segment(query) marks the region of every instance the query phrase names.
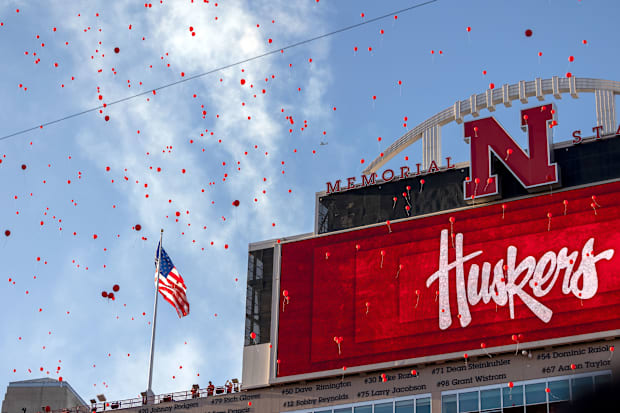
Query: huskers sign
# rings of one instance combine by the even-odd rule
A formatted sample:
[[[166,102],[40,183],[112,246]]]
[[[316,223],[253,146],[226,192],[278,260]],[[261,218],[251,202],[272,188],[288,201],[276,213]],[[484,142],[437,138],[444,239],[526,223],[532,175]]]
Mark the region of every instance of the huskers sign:
[[[460,209],[391,223],[391,232],[384,224],[300,240],[282,243],[279,298],[294,297],[285,307],[279,306],[278,341],[279,377],[342,368],[405,360],[413,364],[424,358],[459,354],[482,355],[481,341],[488,351],[503,351],[518,338],[519,343],[536,342],[538,346],[575,342],[579,337],[617,337],[620,326],[620,234],[620,179],[559,192],[539,194],[510,201]],[[478,137],[483,137],[483,126],[478,126]],[[537,175],[529,175],[530,184]]]

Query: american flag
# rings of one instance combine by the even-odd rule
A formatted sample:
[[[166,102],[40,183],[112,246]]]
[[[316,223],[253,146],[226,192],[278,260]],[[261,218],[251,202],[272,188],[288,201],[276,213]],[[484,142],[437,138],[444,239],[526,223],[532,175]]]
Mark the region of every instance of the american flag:
[[[172,262],[168,255],[159,244],[155,256],[155,265],[157,269],[157,262],[161,247],[161,261],[159,271],[159,292],[163,295],[164,299],[172,305],[176,310],[180,318],[189,314],[189,304],[186,295],[186,287],[183,279]],[[155,280],[157,284],[157,273]]]

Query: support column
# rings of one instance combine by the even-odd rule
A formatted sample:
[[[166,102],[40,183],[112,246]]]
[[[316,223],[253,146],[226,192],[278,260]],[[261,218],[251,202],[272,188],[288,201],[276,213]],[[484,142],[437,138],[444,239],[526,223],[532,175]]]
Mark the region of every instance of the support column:
[[[428,169],[432,161],[434,160],[438,166],[441,166],[441,128],[438,124],[425,130],[422,137],[423,155],[422,165],[423,169]]]
[[[595,90],[596,115],[597,121],[597,126],[603,126],[602,135],[613,134],[616,132],[616,121],[615,98],[614,94],[612,90]]]

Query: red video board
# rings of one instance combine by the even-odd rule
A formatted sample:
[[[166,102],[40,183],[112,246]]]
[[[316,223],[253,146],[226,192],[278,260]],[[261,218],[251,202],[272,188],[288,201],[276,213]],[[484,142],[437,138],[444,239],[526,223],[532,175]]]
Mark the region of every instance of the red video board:
[[[580,189],[536,196],[516,201],[479,207],[289,243],[282,245],[278,347],[278,377],[451,353],[465,353],[474,350],[620,329],[620,220],[620,181]]]

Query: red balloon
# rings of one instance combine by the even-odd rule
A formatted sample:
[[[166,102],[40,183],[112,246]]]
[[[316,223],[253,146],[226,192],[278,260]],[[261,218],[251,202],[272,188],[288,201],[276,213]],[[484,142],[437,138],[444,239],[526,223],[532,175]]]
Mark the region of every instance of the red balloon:
[[[288,290],[283,290],[283,296],[287,297],[289,293],[288,294]]]
[[[511,388],[513,388],[514,384],[513,382],[509,382],[508,386]]]
[[[114,300],[115,300],[115,298],[114,293],[110,292],[109,294],[108,292],[108,298]]]
[[[103,298],[107,298],[108,297],[108,293],[106,291],[102,291],[101,295]]]
[[[142,230],[141,229],[141,225],[140,224],[136,224],[135,226],[135,230],[138,231]]]
[[[422,185],[426,182],[425,181],[424,179],[421,179],[420,182]]]
[[[569,56],[568,60],[569,62],[573,62],[574,60],[574,56]]]
[[[23,165],[22,163],[21,168],[23,170],[27,169],[27,167],[24,163]]]
[[[253,341],[256,337],[256,333],[255,332],[251,332],[250,335],[250,336]]]
[[[118,292],[120,289],[119,285],[117,284],[116,283],[113,287],[113,291],[116,292]]]
[[[119,53],[120,52],[120,48],[119,47],[115,47],[114,50],[115,53]]]
[[[240,82],[241,85],[244,85],[246,83],[245,79],[241,79]]]
[[[5,230],[4,234],[6,234],[4,235],[8,237],[9,235],[10,237],[11,231],[7,229],[8,230]]]
[[[450,217],[449,219],[450,223],[454,223],[455,222],[455,218],[454,217]]]
[[[531,29],[527,29],[526,31],[525,29],[525,33],[526,37],[531,37],[533,33]]]
[[[240,205],[240,201],[238,200],[234,200],[232,203],[233,206],[238,207]]]

